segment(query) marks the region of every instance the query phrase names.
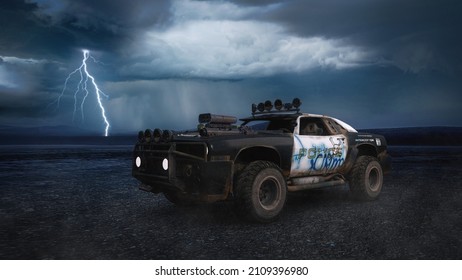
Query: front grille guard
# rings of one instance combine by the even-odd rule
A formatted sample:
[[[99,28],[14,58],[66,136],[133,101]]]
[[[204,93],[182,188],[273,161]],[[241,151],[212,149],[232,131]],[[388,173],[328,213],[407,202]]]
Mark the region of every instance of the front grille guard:
[[[145,184],[157,187],[185,191],[188,186],[191,186],[192,181],[187,179],[185,174],[190,171],[185,170],[187,167],[193,169],[197,166],[207,161],[207,145],[204,143],[184,143],[154,144],[147,143],[143,144],[139,144],[135,147],[134,160],[139,156],[142,160],[143,164],[138,168],[133,163],[133,175]],[[168,160],[168,169],[164,170],[161,163],[166,159]],[[187,152],[195,153],[192,154]]]

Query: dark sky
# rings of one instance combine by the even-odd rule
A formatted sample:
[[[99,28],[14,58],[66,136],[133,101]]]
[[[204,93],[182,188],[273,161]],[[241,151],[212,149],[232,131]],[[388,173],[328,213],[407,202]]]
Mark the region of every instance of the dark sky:
[[[111,126],[108,134],[156,127],[175,129],[196,127],[198,113],[206,112],[235,115],[241,117],[249,116],[251,103],[278,98],[288,101],[300,96],[303,111],[334,116],[358,128],[372,128],[447,125],[462,126],[462,1],[378,0],[249,1],[243,0],[229,1],[73,0],[1,0],[0,8],[0,125],[23,126],[43,126],[66,125],[103,132],[104,124],[95,93],[89,82],[89,94],[83,106],[84,91],[77,91],[78,71],[72,76],[63,92],[66,76],[81,65],[84,48],[94,57],[87,60],[87,66],[102,91],[110,97],[101,99]],[[62,93],[58,108],[57,100]]]

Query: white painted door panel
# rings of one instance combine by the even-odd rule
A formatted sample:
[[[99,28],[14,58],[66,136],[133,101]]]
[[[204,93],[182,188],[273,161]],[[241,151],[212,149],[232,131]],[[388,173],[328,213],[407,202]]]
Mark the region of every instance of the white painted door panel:
[[[348,146],[345,136],[341,134],[336,135],[322,136],[300,135],[294,133],[294,144],[290,177],[297,177],[313,175],[328,174],[333,173],[344,164],[347,153]]]

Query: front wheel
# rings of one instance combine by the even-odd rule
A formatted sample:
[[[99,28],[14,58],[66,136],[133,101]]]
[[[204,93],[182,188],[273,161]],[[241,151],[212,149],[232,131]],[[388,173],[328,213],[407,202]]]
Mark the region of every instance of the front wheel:
[[[235,188],[235,201],[237,213],[251,221],[262,222],[271,222],[278,218],[285,204],[287,189],[286,182],[279,167],[272,162],[262,161],[256,161],[249,164],[239,176]]]
[[[350,174],[350,189],[354,196],[359,199],[366,200],[372,200],[376,199],[379,195],[381,191],[383,183],[383,172],[380,164],[375,157],[367,156],[360,156],[354,165]]]

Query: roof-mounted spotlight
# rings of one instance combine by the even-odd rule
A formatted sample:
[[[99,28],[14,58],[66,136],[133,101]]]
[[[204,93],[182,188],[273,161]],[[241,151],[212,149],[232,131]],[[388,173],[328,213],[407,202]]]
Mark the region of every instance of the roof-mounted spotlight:
[[[274,103],[274,105],[275,109],[279,111],[283,108],[283,104],[281,100],[280,99],[276,99]]]
[[[259,103],[257,107],[257,108],[259,112],[263,112],[265,110],[265,106],[264,103]]]
[[[273,112],[276,113],[285,113],[294,112],[299,113],[300,107],[302,103],[300,99],[295,97],[291,103],[283,103],[281,99],[276,99],[274,102],[274,106],[270,100],[256,104],[252,104],[252,114],[254,115],[261,114],[265,114]],[[272,111],[274,107],[275,111]]]
[[[252,105],[252,114],[256,113],[257,111],[257,106],[254,102]]]
[[[146,142],[150,142],[152,137],[152,131],[150,129],[146,129],[144,133],[144,137]]]
[[[162,136],[163,141],[168,142],[172,140],[173,138],[173,132],[170,130],[164,130]]]
[[[293,104],[291,103],[285,103],[284,105],[284,109],[289,110],[291,110],[293,106]]]
[[[266,100],[268,101],[265,101],[264,105],[264,109],[269,112],[270,112],[273,107],[272,102],[270,100]]]
[[[163,132],[161,129],[157,128],[156,128],[153,133],[153,138],[155,143],[159,143],[162,138]]]
[[[292,102],[293,107],[296,109],[297,109],[301,106],[301,102],[299,98],[294,98]]]

